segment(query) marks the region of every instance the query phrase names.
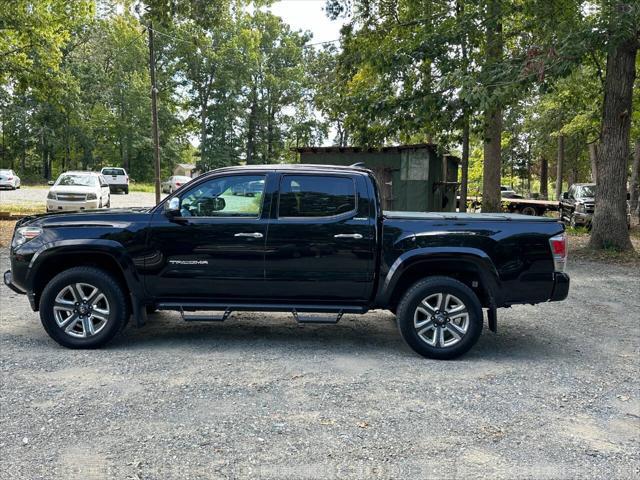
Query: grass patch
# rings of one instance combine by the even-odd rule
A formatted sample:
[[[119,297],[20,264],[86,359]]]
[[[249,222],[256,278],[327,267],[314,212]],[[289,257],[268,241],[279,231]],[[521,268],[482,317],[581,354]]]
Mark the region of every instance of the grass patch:
[[[130,183],[129,187],[129,191],[132,192],[139,192],[154,193],[155,191],[155,184],[151,183]]]
[[[36,203],[4,203],[0,203],[0,212],[5,212],[16,215],[28,215],[33,214],[46,213],[46,209],[44,205],[40,202]]]

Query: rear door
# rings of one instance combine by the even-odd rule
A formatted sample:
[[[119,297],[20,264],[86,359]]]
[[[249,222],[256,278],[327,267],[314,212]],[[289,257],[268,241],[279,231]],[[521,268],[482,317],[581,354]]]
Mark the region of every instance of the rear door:
[[[283,173],[278,177],[279,188],[272,204],[265,256],[265,292],[269,298],[284,302],[299,303],[319,302],[348,303],[365,303],[372,289],[375,245],[375,227],[365,179],[361,176],[348,174],[301,174],[297,173]]]

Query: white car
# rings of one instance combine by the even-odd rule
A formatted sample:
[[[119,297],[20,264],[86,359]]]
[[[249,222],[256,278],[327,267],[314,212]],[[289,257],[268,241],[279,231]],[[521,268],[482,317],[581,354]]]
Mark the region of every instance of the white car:
[[[13,190],[20,188],[20,179],[13,170],[5,169],[0,169],[0,188],[9,188]]]
[[[106,207],[110,207],[110,190],[109,185],[101,174],[96,172],[70,171],[60,175],[49,191],[46,202],[47,212],[60,211],[74,211],[95,209]]]
[[[117,190],[123,191],[125,194],[129,194],[129,178],[127,173],[124,168],[116,167],[105,167],[101,169],[101,173],[105,178],[110,187],[110,191],[113,192]]]
[[[187,183],[193,179],[187,176],[173,176],[161,184],[161,190],[163,193],[167,193],[171,194],[183,185]]]

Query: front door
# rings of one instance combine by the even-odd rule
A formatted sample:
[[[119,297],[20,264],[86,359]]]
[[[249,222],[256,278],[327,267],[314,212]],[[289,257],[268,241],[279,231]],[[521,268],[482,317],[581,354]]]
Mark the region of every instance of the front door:
[[[171,217],[162,212],[154,214],[149,230],[148,244],[150,253],[145,260],[146,279],[145,284],[147,291],[154,296],[177,301],[187,299],[196,299],[203,301],[249,300],[261,297],[264,280],[264,257],[268,218],[262,214],[268,203],[265,193],[266,174],[237,174],[218,176],[205,181],[198,182],[180,195],[180,215]]]
[[[375,222],[365,180],[361,176],[345,174],[297,174],[282,174],[279,180],[278,199],[274,196],[266,248],[265,264],[266,274],[265,291],[270,299],[288,303],[365,303],[372,292],[375,244]]]

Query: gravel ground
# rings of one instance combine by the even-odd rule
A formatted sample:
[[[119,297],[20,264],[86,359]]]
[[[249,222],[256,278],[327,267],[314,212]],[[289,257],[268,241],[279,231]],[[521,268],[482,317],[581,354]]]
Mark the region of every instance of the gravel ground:
[[[43,213],[46,207],[46,197],[50,187],[23,187],[18,190],[0,190],[0,211],[3,211],[2,204],[14,206],[24,206],[28,208],[35,206],[42,206]],[[147,192],[130,192],[127,196],[119,192],[111,194],[111,205],[113,208],[132,207],[143,207],[155,205],[155,194]],[[166,194],[162,194],[162,198],[166,197]]]
[[[632,267],[603,265],[581,261],[571,263],[572,289],[569,301],[501,310],[498,335],[486,331],[472,352],[458,361],[440,362],[419,358],[402,343],[390,313],[376,311],[363,316],[345,316],[338,326],[297,326],[287,314],[235,313],[225,324],[183,324],[173,311],[154,315],[150,324],[140,330],[130,326],[109,348],[96,351],[64,350],[47,337],[26,299],[0,286],[0,478],[115,478],[154,479],[183,478],[432,478],[437,479],[512,478],[637,478],[640,474],[640,271]],[[7,248],[0,250],[2,271],[7,268]]]

